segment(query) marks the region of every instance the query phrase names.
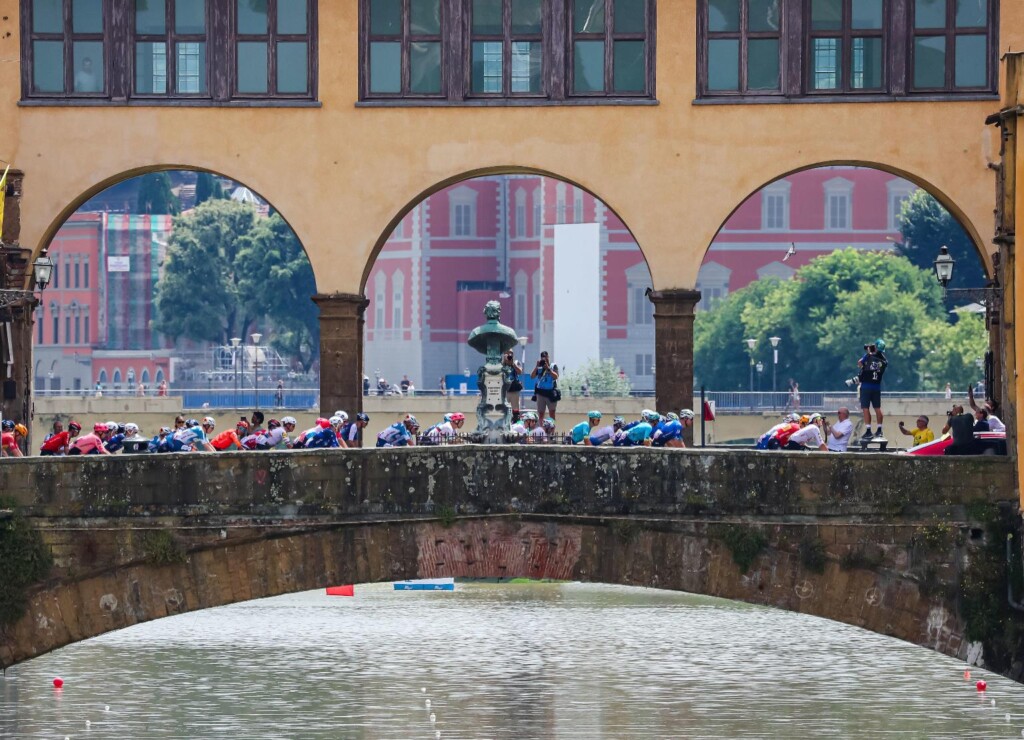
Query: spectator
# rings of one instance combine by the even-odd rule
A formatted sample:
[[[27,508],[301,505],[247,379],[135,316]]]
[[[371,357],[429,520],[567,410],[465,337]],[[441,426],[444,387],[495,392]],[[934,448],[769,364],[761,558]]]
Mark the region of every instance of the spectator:
[[[784,449],[791,450],[810,450],[829,451],[821,435],[821,427],[823,423],[823,419],[820,414],[815,413],[809,417],[801,417],[802,426],[790,436]],[[807,422],[803,423],[805,418]]]
[[[136,395],[139,397],[144,397],[146,392],[146,388],[143,383],[139,383],[136,390]]]
[[[445,377],[442,375],[439,379],[439,386],[438,386],[442,396],[447,395],[447,389]]]
[[[103,386],[98,380],[95,385],[95,397],[100,398],[103,394]]]
[[[840,407],[837,411],[837,420],[835,424],[829,425],[827,419],[823,419],[822,428],[827,439],[826,445],[828,450],[836,452],[846,452],[853,432],[853,424],[849,417],[850,413],[848,407]]]
[[[506,394],[506,401],[509,408],[516,409],[520,408],[520,394],[523,389],[522,380],[521,376],[523,372],[522,364],[515,360],[513,351],[509,350],[503,355],[502,362],[508,377],[509,383]]]
[[[881,407],[881,395],[882,379],[887,367],[888,361],[884,354],[885,342],[879,338],[875,342],[864,345],[865,353],[858,361],[860,388],[860,404],[864,420],[865,430],[861,439],[864,443],[874,438],[885,440],[882,428],[884,414]],[[872,434],[871,425],[871,407],[874,407],[877,424],[877,431]]]
[[[905,426],[904,422],[900,421],[898,426],[901,433],[905,435],[913,437],[913,446],[918,446],[933,441],[935,437],[933,432],[928,428],[929,418],[924,415],[920,415],[916,421],[916,428],[912,430],[908,430]]]
[[[63,426],[62,422],[58,419],[53,422],[52,427],[52,431],[44,437],[44,442],[48,441],[55,436],[63,432]]]
[[[284,405],[284,393],[285,385],[283,379],[279,379],[277,383],[275,397],[275,406],[278,408],[282,408]]]
[[[399,385],[403,394],[407,395],[410,387],[412,383],[408,377],[408,375],[404,375]]]
[[[945,400],[952,400],[952,393],[951,384],[947,382],[945,389]]]
[[[988,411],[984,408],[980,408],[976,410],[974,415],[975,421],[973,432],[987,432],[991,430],[989,420],[989,416]]]
[[[158,397],[166,397],[168,394],[168,386],[166,380],[161,380],[159,384],[157,393]]]
[[[368,376],[364,374],[362,383],[363,391],[364,396],[368,396],[370,389],[370,380]]]
[[[998,408],[998,403],[990,399],[986,399],[980,407],[976,402],[974,392],[969,386],[968,391],[969,404],[972,410],[976,411],[983,407],[988,413],[987,419],[990,427],[990,431],[1005,433],[1006,428],[1005,425],[995,413]]]
[[[546,418],[556,419],[556,411],[557,403],[560,398],[560,392],[557,387],[557,380],[559,376],[558,365],[552,365],[547,351],[542,351],[536,366],[530,376],[535,379],[535,398],[537,405],[537,414],[541,419]]]
[[[949,413],[949,420],[942,430],[943,434],[950,432],[953,440],[951,445],[945,449],[944,455],[969,455],[976,454],[976,447],[973,433],[975,421],[971,415],[964,413],[963,405],[955,405]]]

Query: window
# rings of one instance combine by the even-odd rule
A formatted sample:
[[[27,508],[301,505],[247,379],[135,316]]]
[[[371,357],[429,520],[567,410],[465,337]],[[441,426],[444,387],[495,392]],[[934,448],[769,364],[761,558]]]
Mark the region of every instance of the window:
[[[879,90],[883,89],[884,0],[811,0],[810,16],[808,90],[816,92]]]
[[[76,308],[74,315],[74,344],[81,344],[81,317],[80,313]]]
[[[583,194],[577,190],[574,196],[573,212],[574,218],[574,222],[578,224],[583,223]]]
[[[912,89],[919,90],[942,89],[986,89],[990,87],[990,56],[988,42],[990,19],[989,0],[913,0]]]
[[[98,382],[101,384],[107,384],[107,374],[105,370],[101,370],[98,376]]]
[[[90,284],[89,263],[89,257],[87,254],[83,259],[83,288],[88,289]]]
[[[542,235],[543,213],[543,193],[541,187],[537,187],[534,191],[533,196],[533,232],[535,237],[539,237]]]
[[[852,228],[852,191],[853,183],[842,178],[834,178],[824,184],[825,193],[824,204],[825,202],[824,228],[829,231],[846,230]]]
[[[476,208],[477,192],[470,187],[464,186],[451,191],[449,196],[450,208],[450,236],[465,237],[476,236]]]
[[[887,182],[888,204],[887,230],[895,232],[900,231],[902,224],[901,214],[904,205],[910,198],[916,189],[912,184],[902,180],[894,179]]]
[[[87,345],[90,344],[90,324],[89,309],[87,305],[83,310],[83,343]]]
[[[762,226],[763,230],[783,231],[788,230],[789,224],[790,182],[782,181],[768,186],[762,190]]]
[[[392,306],[392,329],[401,329],[404,324],[404,281],[405,283],[404,273],[400,271],[396,271],[392,277],[392,291],[393,295]]]
[[[35,320],[38,327],[37,332],[37,344],[43,345],[44,341],[44,309],[41,304],[36,311],[35,316]]]
[[[756,270],[759,279],[770,278],[776,278],[782,280],[787,280],[792,278],[795,273],[794,269],[778,261],[774,261]]]
[[[647,286],[632,284],[630,286],[630,323],[636,325],[649,325],[653,323],[653,305],[648,299],[646,294]]]
[[[423,0],[361,0],[361,97],[365,100],[416,99],[454,104],[483,99],[562,101],[572,97],[629,99],[654,96],[654,46],[655,0]]]
[[[64,260],[64,284],[65,288],[72,288],[71,276],[71,259],[70,254],[67,259]]]
[[[646,354],[637,354],[635,357],[635,377],[653,376],[654,372],[654,358],[653,354],[648,353]]]
[[[780,91],[780,50],[782,21],[779,6],[780,0],[707,0],[706,11],[707,63],[702,86],[708,91],[720,94],[736,93],[759,94]]]
[[[51,303],[52,331],[52,344],[59,344],[59,308],[56,303]]]
[[[70,310],[65,310],[65,317],[64,333],[65,343],[70,344],[72,339],[72,315]]]
[[[918,94],[995,93],[997,35],[996,0],[699,0],[698,29],[700,47],[698,77],[700,98],[739,98],[771,96],[790,98],[809,96],[831,99],[847,95],[901,97]]]
[[[441,0],[364,0],[367,18],[368,41],[365,51],[368,56],[363,66],[367,68],[366,91],[370,96],[425,97],[442,95],[442,23]]]
[[[713,310],[717,303],[729,295],[729,283],[731,275],[730,269],[716,262],[706,262],[699,270],[697,281],[697,289],[701,294],[701,298],[697,305],[697,310]]]
[[[150,382],[150,374],[148,369],[143,369],[141,376],[141,381],[144,385],[148,385]]]
[[[374,280],[375,290],[374,305],[375,303],[375,317],[374,328],[379,331],[385,330],[386,290],[387,275],[382,271],[379,270]]]
[[[112,377],[112,381],[116,389],[120,385],[122,381],[122,377],[121,373],[119,369],[115,368]]]
[[[515,236],[519,238],[526,236],[526,191],[521,188],[516,190],[515,199]]]
[[[527,285],[528,279],[526,273],[521,270],[516,273],[514,280],[515,306],[515,329],[520,333],[526,330],[527,326],[527,310],[528,306],[527,297]]]
[[[472,0],[469,4],[470,20],[470,72],[469,89],[472,96],[495,96],[508,97],[526,95],[539,95],[543,93],[543,31],[544,17],[541,0]]]
[[[23,98],[99,98],[122,105],[135,101],[151,105],[158,99],[190,98],[225,104],[235,99],[276,98],[314,99],[316,87],[316,3],[309,0],[22,0],[25,33],[22,48]]]

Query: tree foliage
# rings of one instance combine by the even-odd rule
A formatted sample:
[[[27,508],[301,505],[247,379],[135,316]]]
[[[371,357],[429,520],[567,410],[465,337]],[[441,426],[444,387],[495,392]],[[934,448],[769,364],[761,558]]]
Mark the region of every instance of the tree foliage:
[[[578,394],[585,381],[592,396],[627,396],[631,390],[631,384],[628,378],[621,376],[619,368],[613,358],[603,360],[590,360],[579,368],[565,373],[559,379],[560,389],[569,390],[574,394]]]
[[[210,173],[206,172],[200,172],[197,176],[195,196],[195,205],[197,206],[211,199],[222,199],[226,197],[221,186],[219,181]]]
[[[144,175],[140,179],[137,197],[136,212],[141,214],[162,215],[177,215],[180,211],[179,201],[172,191],[170,178],[166,172],[157,172]]]
[[[904,204],[900,215],[902,240],[898,251],[916,266],[933,274],[934,262],[942,245],[946,245],[955,262],[954,276],[948,287],[953,288],[980,287],[985,285],[986,279],[984,268],[974,243],[959,222],[933,197],[923,190],[918,190]],[[947,302],[949,309],[966,302],[950,298]]]
[[[698,314],[695,325],[695,369],[699,381],[714,390],[747,390],[751,360],[763,362],[769,378],[773,359],[769,337],[779,336],[778,388],[785,388],[787,378],[794,378],[804,390],[836,389],[855,373],[864,344],[882,337],[886,342],[890,365],[886,377],[886,388],[920,390],[925,372],[931,379],[929,389],[937,389],[976,372],[974,357],[963,359],[987,341],[984,329],[971,315],[953,325],[942,303],[941,290],[930,273],[913,265],[906,257],[884,253],[867,253],[846,249],[817,258],[799,270],[793,280],[762,279],[728,296],[714,310]],[[756,339],[756,347],[751,354],[745,339]]]
[[[319,350],[319,331],[316,307],[309,298],[316,292],[311,265],[293,231],[277,216],[259,220],[252,205],[226,200],[209,200],[175,220],[168,247],[167,259],[156,291],[157,320],[156,329],[174,339],[183,338],[227,344],[231,337],[245,337],[258,326],[266,331],[269,342],[285,355],[298,358],[306,371],[313,363]]]

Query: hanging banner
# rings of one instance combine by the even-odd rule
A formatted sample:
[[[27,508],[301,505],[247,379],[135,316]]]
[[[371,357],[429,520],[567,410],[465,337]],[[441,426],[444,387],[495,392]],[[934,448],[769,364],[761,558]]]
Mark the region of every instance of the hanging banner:
[[[130,256],[125,255],[123,256],[107,256],[107,271],[113,273],[124,273],[130,271]]]

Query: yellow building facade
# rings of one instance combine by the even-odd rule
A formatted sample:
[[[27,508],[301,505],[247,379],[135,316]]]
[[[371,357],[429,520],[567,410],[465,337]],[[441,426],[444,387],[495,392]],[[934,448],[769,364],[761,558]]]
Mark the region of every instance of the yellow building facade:
[[[179,23],[195,2],[158,3],[164,19],[140,18],[156,2],[63,0],[0,0],[0,157],[21,174],[19,244],[34,256],[44,251],[63,221],[91,196],[122,179],[157,169],[195,168],[223,174],[253,189],[272,204],[296,231],[313,264],[323,316],[323,396],[326,407],[358,408],[364,282],[391,229],[424,196],[462,179],[498,172],[540,172],[575,183],[605,201],[632,231],[649,264],[655,293],[659,400],[668,408],[690,403],[692,388],[692,318],[698,269],[715,233],[745,198],[769,182],[801,169],[831,164],[869,165],[898,174],[929,190],[961,221],[991,270],[999,133],[984,120],[999,107],[999,52],[1024,47],[1024,3],[989,0],[812,0],[542,0],[518,1],[451,0],[206,0],[201,23]],[[188,94],[187,64],[198,59],[200,83]],[[90,74],[81,67],[89,54],[102,60]],[[163,44],[163,77],[151,67]],[[303,7],[304,26],[287,14]]]

